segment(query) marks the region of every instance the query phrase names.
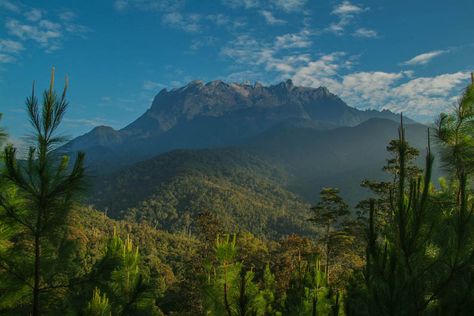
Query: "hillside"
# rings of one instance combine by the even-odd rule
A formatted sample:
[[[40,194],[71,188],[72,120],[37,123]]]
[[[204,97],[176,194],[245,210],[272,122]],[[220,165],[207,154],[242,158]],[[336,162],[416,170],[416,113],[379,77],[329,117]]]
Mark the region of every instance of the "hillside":
[[[276,165],[286,170],[291,176],[288,180],[287,189],[301,195],[305,200],[315,202],[321,187],[330,186],[340,188],[343,196],[354,205],[368,193],[358,185],[364,179],[383,179],[387,176],[382,170],[388,156],[386,148],[391,139],[397,139],[399,124],[393,121],[384,119],[371,119],[353,127],[342,127],[329,130],[319,130],[312,128],[288,126],[277,126],[263,133],[249,142],[245,147],[272,165]],[[405,124],[407,141],[414,147],[424,153],[427,145],[427,127],[420,124]],[[423,164],[423,154],[418,159],[419,166]],[[440,173],[435,169],[435,177]]]
[[[145,221],[158,228],[173,231],[188,231],[199,213],[209,211],[216,214],[227,230],[233,230],[236,226],[260,235],[271,236],[293,233],[308,233],[306,221],[310,204],[315,203],[322,188],[328,186],[340,187],[342,195],[353,205],[369,194],[359,185],[365,178],[380,180],[386,176],[381,170],[388,157],[386,147],[390,140],[396,138],[398,125],[390,120],[372,119],[354,127],[343,127],[330,130],[321,130],[306,127],[278,126],[258,136],[242,146],[222,149],[178,150],[163,154],[121,169],[116,172],[98,178],[91,202],[115,218],[127,218],[138,222]],[[408,142],[422,151],[426,144],[426,126],[412,124],[406,127]]]
[[[107,210],[108,215],[117,218],[126,218],[140,222],[144,221],[155,227],[172,231],[189,231],[194,225],[194,221],[199,213],[207,211],[214,213],[227,231],[235,231],[237,227],[262,236],[274,237],[296,232],[307,234],[312,230],[307,222],[309,205],[281,186],[288,177],[283,170],[277,169],[245,151],[237,149],[216,149],[214,150],[197,150],[173,151],[122,169],[117,172],[97,179],[91,202],[101,209]]]

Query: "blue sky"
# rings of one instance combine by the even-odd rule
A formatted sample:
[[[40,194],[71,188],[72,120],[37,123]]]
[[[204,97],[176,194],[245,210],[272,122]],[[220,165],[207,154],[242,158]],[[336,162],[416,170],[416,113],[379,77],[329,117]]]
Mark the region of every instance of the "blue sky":
[[[176,0],[26,1],[0,0],[0,110],[4,115],[3,122],[15,143],[29,131],[23,99],[30,93],[32,80],[36,80],[38,90],[47,87],[51,66],[55,66],[59,86],[67,73],[70,84],[69,91],[70,109],[62,126],[69,136],[77,136],[100,124],[120,128],[131,122],[148,108],[154,95],[161,89],[183,85],[194,79],[261,82],[268,84],[291,78],[295,84],[316,87],[323,85],[344,99],[348,104],[362,109],[371,108],[401,111],[423,122],[430,122],[435,115],[450,108],[469,79],[469,71],[474,69],[474,18],[474,1],[470,0],[397,0],[347,1],[295,0]]]

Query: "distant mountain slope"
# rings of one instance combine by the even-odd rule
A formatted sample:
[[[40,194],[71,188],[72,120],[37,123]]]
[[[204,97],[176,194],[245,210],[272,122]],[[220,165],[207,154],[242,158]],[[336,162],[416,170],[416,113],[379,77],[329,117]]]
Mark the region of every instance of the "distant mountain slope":
[[[181,88],[169,90],[163,89],[155,98],[150,109],[129,125],[118,131],[109,127],[101,126],[71,141],[67,146],[68,151],[86,151],[89,162],[96,165],[100,169],[127,165],[173,149],[225,147],[241,144],[253,137],[278,124],[301,124],[320,129],[328,129],[343,126],[354,126],[372,118],[384,118],[398,121],[398,116],[388,110],[380,112],[373,110],[363,111],[350,107],[339,98],[323,87],[317,88],[297,87],[289,80],[279,84],[270,86],[238,84],[213,81],[205,84],[200,81],[194,81]]]
[[[226,230],[246,229],[262,236],[274,237],[296,232],[307,234],[311,232],[311,227],[307,222],[309,206],[295,195],[282,188],[281,183],[287,177],[283,171],[273,167],[245,151],[237,149],[216,149],[212,150],[197,150],[173,151],[122,169],[118,172],[97,179],[91,202],[101,209],[108,209],[108,214],[116,218],[124,217],[138,221],[145,221],[156,227],[173,231],[182,230],[183,226],[190,225],[200,212],[209,211],[216,215]]]
[[[330,130],[318,130],[302,127],[294,127],[276,126],[255,138],[244,147],[254,153],[270,164],[285,169],[291,176],[288,181],[287,188],[291,191],[296,192],[309,201],[315,201],[321,188],[325,186],[334,186],[340,188],[343,194],[350,202],[355,203],[365,195],[366,191],[359,186],[360,182],[364,179],[382,179],[387,176],[382,170],[388,156],[386,148],[390,140],[398,138],[398,130],[399,124],[391,120],[381,119],[371,119],[353,127],[342,127]],[[407,140],[413,147],[420,149],[419,165],[423,165],[427,144],[427,127],[420,124],[409,124],[405,126]],[[434,179],[440,174],[436,170]]]
[[[398,123],[383,119],[372,119],[354,127],[342,127],[329,130],[290,126],[277,126],[261,134],[244,145],[228,149],[177,150],[140,162],[98,179],[92,201],[100,209],[108,209],[113,217],[127,217],[139,221],[146,221],[163,229],[178,230],[194,219],[199,212],[208,211],[215,213],[227,229],[232,230],[239,227],[260,235],[273,236],[291,233],[310,233],[311,229],[306,221],[310,203],[315,203],[322,186],[340,187],[343,195],[352,205],[369,194],[359,186],[364,178],[380,180],[386,176],[381,170],[387,158],[386,145],[397,136]],[[418,124],[406,125],[407,140],[422,151],[426,146],[426,127]]]

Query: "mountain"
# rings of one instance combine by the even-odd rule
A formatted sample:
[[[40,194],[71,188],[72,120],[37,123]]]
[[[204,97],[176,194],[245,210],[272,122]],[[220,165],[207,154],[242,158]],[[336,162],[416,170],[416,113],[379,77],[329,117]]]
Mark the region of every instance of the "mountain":
[[[398,123],[384,119],[371,119],[353,127],[340,127],[328,130],[321,130],[305,126],[285,126],[277,125],[242,145],[226,148],[174,150],[131,165],[97,178],[90,202],[100,209],[108,209],[108,214],[115,218],[124,218],[140,222],[144,221],[161,229],[179,231],[186,225],[192,226],[197,214],[208,210],[217,216],[225,229],[231,231],[238,227],[262,236],[273,237],[292,233],[309,234],[313,231],[306,221],[310,205],[317,202],[319,191],[326,186],[339,187],[344,198],[353,205],[370,194],[359,185],[363,179],[380,180],[388,178],[382,171],[388,157],[385,146],[398,135]],[[418,162],[422,165],[424,149],[426,145],[426,127],[419,124],[408,124],[406,128],[407,141],[422,153]]]
[[[271,86],[229,83],[214,81],[207,83],[200,81],[193,81],[183,87],[170,90],[163,89],[156,95],[149,110],[133,122],[121,130],[115,130],[111,127],[101,126],[95,128],[90,132],[71,141],[65,148],[69,151],[85,151],[91,164],[108,169],[113,166],[122,166],[148,158],[175,149],[228,147],[245,143],[250,139],[275,126],[306,126],[314,129],[325,130],[343,126],[355,126],[372,118],[382,118],[397,121],[399,116],[389,111],[377,111],[373,110],[363,111],[350,107],[337,96],[331,93],[325,87],[313,88],[294,86],[291,79]]]
[[[240,228],[268,238],[292,233],[309,234],[314,232],[307,221],[309,206],[316,202],[322,186],[340,187],[342,194],[352,205],[369,194],[360,187],[360,182],[366,178],[379,180],[385,176],[381,170],[387,158],[386,146],[391,139],[397,138],[399,116],[389,111],[363,111],[350,107],[324,87],[317,88],[297,87],[290,81],[267,87],[261,85],[231,84],[220,81],[208,82],[194,81],[181,88],[161,91],[157,94],[149,110],[129,125],[120,130],[100,126],[70,142],[66,148],[71,151],[84,150],[90,165],[97,173],[89,202],[113,217],[148,223],[154,227],[172,231],[190,230],[198,214],[209,211],[215,214],[227,232]],[[413,146],[422,149],[426,147],[426,127],[406,119],[407,138]]]
[[[390,140],[398,138],[398,132],[399,124],[391,120],[374,118],[352,127],[341,127],[328,130],[318,130],[306,127],[284,126],[278,125],[257,136],[245,145],[246,150],[257,155],[270,165],[282,168],[290,175],[285,188],[300,195],[304,200],[315,202],[318,197],[318,193],[324,186],[339,187],[346,200],[354,204],[367,195],[366,191],[359,185],[362,180],[367,179],[377,180],[388,179],[382,168],[389,157],[386,148]],[[406,124],[405,128],[407,141],[421,152],[416,164],[423,166],[427,143],[427,127],[420,124]],[[435,167],[433,180],[439,175],[439,170]]]
[[[306,236],[313,231],[311,225],[306,221],[309,216],[309,205],[295,194],[284,189],[285,171],[268,164],[257,156],[238,148],[223,149],[181,150],[172,151],[121,169],[120,171],[105,175],[95,180],[95,185],[90,202],[100,209],[106,210],[108,215],[114,218],[125,218],[132,221],[147,223],[154,227],[171,231],[187,231],[195,229],[195,220],[200,213],[209,211],[217,217],[223,229],[230,232],[242,229],[250,231],[261,236],[276,237],[297,232]]]

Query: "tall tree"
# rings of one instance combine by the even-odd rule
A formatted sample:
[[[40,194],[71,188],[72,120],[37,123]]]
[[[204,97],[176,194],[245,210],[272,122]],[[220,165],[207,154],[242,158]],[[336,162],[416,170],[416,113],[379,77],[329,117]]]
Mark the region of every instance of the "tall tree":
[[[361,186],[371,191],[373,197],[360,201],[356,207],[359,211],[359,218],[365,225],[369,214],[370,204],[371,199],[375,202],[377,214],[376,219],[376,225],[379,230],[388,225],[393,225],[393,215],[390,203],[390,198],[392,193],[396,188],[400,174],[400,160],[399,151],[401,144],[399,139],[392,139],[386,148],[390,157],[386,160],[387,164],[381,169],[388,174],[391,179],[390,181],[376,181],[366,179],[362,181]],[[416,161],[419,156],[419,150],[413,147],[405,140],[405,155],[404,160],[406,165],[405,172],[410,178],[415,178],[422,174],[422,170],[416,165]],[[401,120],[403,125],[403,116]]]
[[[458,182],[459,186],[458,190],[457,201],[460,206],[465,201],[465,190],[469,180],[469,176],[474,173],[474,74],[471,72],[471,84],[467,86],[458,102],[454,112],[450,114],[442,113],[436,123],[436,135],[439,143],[442,149],[441,156],[444,166]]]
[[[328,284],[331,279],[330,267],[334,263],[337,256],[343,247],[347,249],[347,245],[351,243],[353,238],[349,233],[348,228],[350,211],[348,206],[339,194],[339,190],[335,188],[323,188],[320,194],[320,200],[315,206],[310,209],[313,215],[309,220],[319,227],[321,231],[319,238],[319,242],[324,245],[323,249],[325,264],[325,273],[328,279]]]
[[[78,153],[71,168],[68,156],[58,157],[55,148],[64,141],[63,137],[57,136],[57,131],[68,107],[66,98],[67,80],[61,96],[54,91],[54,69],[53,69],[49,88],[43,92],[42,106],[40,108],[33,84],[32,95],[26,99],[27,111],[33,131],[33,143],[29,150],[25,162],[18,160],[16,147],[8,146],[4,149],[5,165],[1,177],[9,186],[9,190],[0,193],[0,218],[3,223],[17,230],[10,240],[10,247],[0,254],[0,265],[22,288],[23,296],[26,287],[30,290],[31,298],[22,302],[24,308],[31,308],[32,315],[39,315],[43,313],[42,309],[46,305],[41,301],[52,291],[69,286],[71,267],[66,259],[70,253],[70,248],[65,237],[67,233],[66,219],[83,186],[84,170],[84,154]]]
[[[425,314],[448,315],[469,315],[472,302],[474,286],[474,205],[465,187],[465,181],[469,175],[466,161],[460,161],[460,157],[455,157],[443,155],[443,161],[453,170],[458,183],[454,194],[443,186],[442,191],[437,191],[430,183],[434,158],[429,145],[429,133],[424,175],[420,176],[409,172],[407,165],[409,155],[403,124],[399,127],[398,166],[398,178],[390,196],[390,210],[393,215],[393,222],[381,231],[375,223],[377,215],[375,202],[371,200],[368,230],[365,278],[367,286],[368,314],[387,315],[418,315]],[[458,154],[460,150],[465,153],[473,149],[461,148],[453,135],[453,146],[445,145],[452,154]],[[466,146],[473,146],[468,142],[462,142]]]
[[[140,259],[138,248],[134,246],[129,236],[124,240],[118,236],[114,228],[114,236],[108,241],[106,252],[103,258],[96,263],[89,278],[89,284],[84,284],[82,291],[77,291],[87,295],[92,294],[92,298],[87,306],[86,313],[93,315],[107,315],[102,313],[111,313],[115,315],[161,315],[162,313],[156,305],[155,301],[158,296],[157,291],[149,281],[149,279],[140,268]],[[93,291],[88,291],[91,285],[95,287]],[[83,297],[79,297],[79,303],[82,303]]]
[[[1,126],[0,129],[0,149],[1,147],[5,141],[7,136],[6,132],[5,131]],[[2,113],[0,113],[0,122],[2,118]]]

